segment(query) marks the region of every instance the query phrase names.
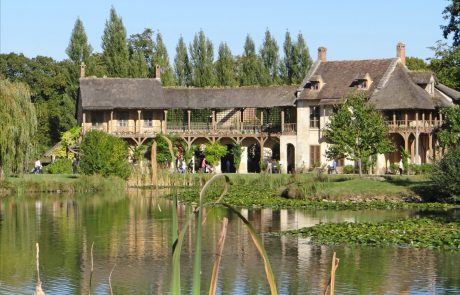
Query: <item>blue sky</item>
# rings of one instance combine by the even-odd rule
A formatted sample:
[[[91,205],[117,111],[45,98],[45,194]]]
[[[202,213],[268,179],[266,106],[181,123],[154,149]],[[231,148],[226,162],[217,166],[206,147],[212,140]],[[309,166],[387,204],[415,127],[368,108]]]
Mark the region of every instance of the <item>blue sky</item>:
[[[234,54],[241,54],[245,37],[249,32],[259,49],[266,27],[270,30],[281,48],[286,30],[290,31],[293,36],[302,31],[312,56],[316,60],[318,46],[328,47],[328,60],[360,59],[394,57],[397,42],[401,41],[406,43],[407,55],[426,59],[433,55],[429,47],[442,38],[440,25],[445,23],[442,17],[442,11],[450,2],[446,0],[381,0],[377,1],[337,0],[295,0],[273,1],[269,0],[197,1],[91,0],[80,0],[76,1],[54,0],[29,1],[21,0],[1,0],[1,12],[0,49],[1,53],[15,52],[24,54],[29,57],[40,55],[50,56],[59,60],[66,58],[65,52],[76,18],[80,17],[83,22],[90,42],[95,51],[101,52],[101,38],[112,4],[121,17],[129,35],[142,32],[144,28],[151,28],[162,33],[171,61],[174,57],[178,38],[182,35],[188,45],[195,33],[202,29],[213,42],[216,51],[220,41],[226,41]]]

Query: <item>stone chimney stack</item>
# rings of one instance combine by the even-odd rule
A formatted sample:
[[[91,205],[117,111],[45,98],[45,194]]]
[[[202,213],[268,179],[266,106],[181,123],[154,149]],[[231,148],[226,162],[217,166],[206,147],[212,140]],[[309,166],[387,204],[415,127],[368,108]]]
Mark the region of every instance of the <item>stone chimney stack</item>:
[[[406,53],[405,44],[401,42],[399,42],[396,48],[397,56],[401,61],[401,62],[405,67],[406,63]]]
[[[156,65],[155,68],[155,79],[160,80],[161,80],[161,69],[160,65]]]
[[[80,66],[80,78],[85,78],[85,71],[86,65],[82,62]]]
[[[324,47],[319,47],[318,50],[318,61],[326,62],[324,61],[326,61],[326,57],[327,49]]]

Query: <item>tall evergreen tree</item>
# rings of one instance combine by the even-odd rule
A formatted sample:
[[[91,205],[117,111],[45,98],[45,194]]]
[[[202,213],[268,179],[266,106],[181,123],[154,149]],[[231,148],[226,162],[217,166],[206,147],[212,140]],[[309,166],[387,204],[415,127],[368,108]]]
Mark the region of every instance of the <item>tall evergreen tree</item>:
[[[110,12],[110,19],[106,22],[102,42],[103,55],[108,74],[113,77],[127,77],[129,70],[129,55],[126,38],[126,30],[122,22],[122,20],[117,14],[113,6]]]
[[[264,75],[262,61],[256,54],[255,46],[254,42],[251,37],[247,35],[244,47],[244,51],[241,60],[240,84],[243,86],[254,85],[265,85],[269,84],[268,77],[267,75]]]
[[[291,37],[289,31],[287,31],[285,35],[285,40],[283,46],[283,48],[284,56],[280,66],[282,78],[285,84],[289,84],[288,85],[292,84],[293,66],[293,54],[294,48]]]
[[[181,36],[178,41],[176,48],[176,55],[174,61],[174,67],[176,83],[179,86],[191,86],[191,67],[186,46],[182,36]]]
[[[92,48],[88,41],[88,39],[84,28],[83,23],[79,18],[77,18],[71,36],[68,47],[67,46],[66,52],[69,58],[77,68],[82,63],[88,64],[88,61],[92,51]]]
[[[213,46],[211,41],[207,38],[202,30],[197,34],[196,33],[192,43],[189,47],[192,67],[192,85],[198,87],[213,86],[215,83],[215,77],[213,61],[214,61],[213,54]]]
[[[166,47],[164,44],[161,33],[158,31],[155,44],[152,65],[154,69],[156,65],[159,65],[161,69],[161,81],[164,86],[170,86],[174,85],[174,81],[173,72],[169,62],[169,58]]]
[[[309,50],[301,33],[299,33],[297,37],[297,41],[293,47],[292,62],[292,83],[296,84],[301,83],[312,64],[312,60],[310,56]]]
[[[142,33],[130,35],[128,39],[128,46],[130,58],[132,61],[135,54],[136,55],[138,51],[142,53],[147,68],[149,73],[146,75],[151,77],[153,73],[152,63],[154,47],[153,34],[153,30],[147,27]],[[138,69],[141,71],[144,69]]]
[[[217,85],[222,86],[236,86],[237,82],[235,76],[235,61],[230,49],[228,45],[223,41],[219,46],[218,54],[218,58],[215,65],[217,81]]]
[[[265,33],[265,36],[262,47],[260,51],[260,55],[263,62],[264,67],[265,71],[267,71],[270,76],[271,84],[277,84],[279,75],[279,48],[275,38],[272,37],[270,31],[267,29]]]
[[[129,76],[133,78],[145,78],[149,77],[149,70],[147,64],[145,60],[145,56],[141,50],[136,50],[131,54],[130,61]]]

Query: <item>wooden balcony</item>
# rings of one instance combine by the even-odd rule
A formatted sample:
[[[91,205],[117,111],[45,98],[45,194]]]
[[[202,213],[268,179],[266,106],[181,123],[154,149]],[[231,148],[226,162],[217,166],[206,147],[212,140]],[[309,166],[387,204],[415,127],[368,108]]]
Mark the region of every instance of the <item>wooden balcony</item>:
[[[208,135],[231,136],[239,135],[248,136],[256,136],[266,134],[276,135],[289,134],[295,134],[296,130],[296,123],[284,123],[284,130],[282,133],[282,125],[269,123],[261,125],[260,123],[256,122],[215,123],[213,127],[212,123],[191,122],[189,127],[188,124],[168,122],[166,129],[166,133],[174,133],[180,135],[182,134],[190,136],[204,136]]]
[[[394,120],[392,121],[385,121],[385,122],[389,128],[389,132],[414,132],[418,131],[419,132],[430,133],[437,127],[441,126],[442,122],[439,120]]]

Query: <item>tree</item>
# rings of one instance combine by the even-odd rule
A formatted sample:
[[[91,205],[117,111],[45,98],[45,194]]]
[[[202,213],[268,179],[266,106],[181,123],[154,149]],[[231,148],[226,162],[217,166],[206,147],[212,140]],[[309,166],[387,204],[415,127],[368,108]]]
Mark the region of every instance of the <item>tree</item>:
[[[427,71],[429,70],[429,66],[423,59],[415,57],[407,57],[406,60],[406,66],[409,70],[414,71]]]
[[[256,53],[255,46],[254,42],[250,36],[251,35],[247,35],[244,47],[244,51],[241,60],[240,83],[240,85],[244,86],[255,85],[265,85],[269,84],[269,78],[267,74],[263,72],[263,67],[262,62]]]
[[[223,42],[219,44],[218,57],[215,66],[217,82],[217,86],[236,86],[237,82],[235,76],[235,61],[230,49],[226,43]]]
[[[77,18],[71,36],[66,52],[68,56],[72,63],[71,71],[73,80],[77,83],[79,76],[79,69],[81,64],[84,63],[87,65],[90,63],[90,57],[92,52],[92,48],[88,41],[88,39],[84,28],[83,23],[79,18]]]
[[[173,71],[169,63],[169,58],[166,47],[163,42],[161,33],[158,33],[156,37],[156,41],[154,49],[153,60],[153,69],[157,65],[159,65],[161,70],[161,81],[164,86],[170,86],[174,85]]]
[[[292,84],[293,68],[293,51],[294,47],[292,41],[289,31],[287,31],[285,35],[285,40],[283,44],[283,48],[284,56],[280,66],[281,74],[284,83],[289,85]]]
[[[216,142],[211,143],[207,143],[205,146],[204,153],[206,161],[210,163],[213,167],[219,164],[220,161],[222,157],[224,157],[227,153],[227,146],[223,145],[216,141]]]
[[[263,62],[264,68],[268,73],[269,77],[270,75],[271,84],[278,84],[279,68],[279,48],[275,38],[271,36],[270,32],[267,27],[262,47],[260,50],[260,55]]]
[[[27,166],[28,161],[30,161],[33,153],[33,141],[37,126],[37,120],[34,106],[31,101],[29,89],[24,83],[12,82],[4,79],[0,79],[0,113],[0,180],[12,172],[21,173]]]
[[[456,89],[460,91],[460,46],[455,46],[449,47],[444,43],[438,42],[435,47],[432,48],[435,54],[435,58],[431,59],[430,67],[433,72],[436,73],[437,78],[444,84],[449,87]]]
[[[192,43],[189,47],[191,63],[192,65],[192,85],[198,87],[213,86],[215,83],[215,76],[213,62],[214,62],[213,53],[213,46],[211,41],[207,38],[201,29],[197,35],[196,33]]]
[[[291,81],[295,84],[301,83],[312,64],[312,60],[310,56],[309,50],[301,33],[299,33],[297,37],[297,41],[294,45],[292,51],[292,57],[291,55],[292,60],[291,64],[292,68],[292,76]]]
[[[358,162],[360,176],[362,173],[362,162],[378,154],[383,154],[394,150],[394,146],[388,136],[388,130],[380,113],[371,105],[366,103],[366,97],[360,93],[355,93],[348,96],[345,103],[338,107],[338,110],[330,118],[330,122],[326,124],[325,134],[326,142],[330,145],[326,154],[329,159],[345,158]]]
[[[126,31],[121,18],[117,14],[113,6],[110,11],[110,19],[106,22],[102,40],[103,55],[109,76],[114,77],[128,77],[129,69],[129,53],[126,38]]]
[[[453,34],[453,46],[460,46],[460,0],[451,0],[451,4],[447,6],[443,12],[443,17],[445,20],[449,20],[449,22],[446,26],[442,25],[441,27],[443,31],[443,35],[446,40],[450,34]]]
[[[443,124],[437,133],[438,140],[441,147],[453,147],[460,144],[460,106],[457,105],[442,109],[441,108],[441,112],[444,116],[445,120],[444,118]]]
[[[452,199],[457,201],[460,200],[460,145],[458,145],[448,150],[448,151],[441,160],[434,165],[434,170],[432,174],[431,178],[436,186],[438,191],[444,194],[449,195]]]
[[[134,52],[131,56],[130,61],[129,76],[133,78],[145,78],[149,77],[149,70],[147,64],[145,60],[145,57],[142,51],[139,50]]]
[[[128,152],[128,145],[123,139],[110,135],[102,131],[94,130],[87,133],[83,139],[80,148],[81,155],[80,164],[80,172],[86,175],[91,175],[98,174],[106,177],[109,176],[117,176],[127,180],[130,174],[130,168],[127,160]]]
[[[191,68],[190,61],[188,55],[186,46],[182,36],[181,36],[176,47],[176,55],[174,61],[174,67],[176,83],[179,86],[191,86]]]
[[[145,65],[148,69],[148,76],[152,77],[154,71],[154,67],[152,67],[152,63],[154,47],[153,34],[153,29],[147,28],[140,34],[135,34],[131,35],[128,39],[128,47],[130,56],[132,61],[134,55],[138,54],[142,54],[144,59]],[[144,72],[144,69],[140,70]],[[144,66],[141,67],[144,68]]]

